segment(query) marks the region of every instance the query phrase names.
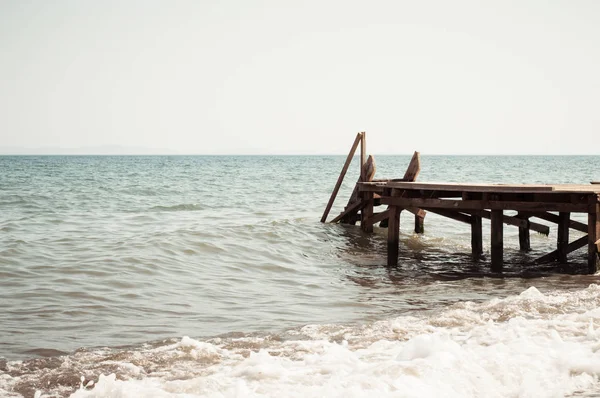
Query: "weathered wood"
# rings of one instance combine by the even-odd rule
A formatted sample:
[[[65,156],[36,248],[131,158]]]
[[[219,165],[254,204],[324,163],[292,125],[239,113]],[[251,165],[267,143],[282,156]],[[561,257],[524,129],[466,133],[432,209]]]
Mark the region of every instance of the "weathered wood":
[[[471,238],[472,254],[473,260],[477,261],[482,257],[483,251],[482,225],[482,218],[479,214],[470,216],[471,220]]]
[[[424,208],[428,211],[451,219],[469,224],[471,224],[472,220],[472,216],[459,211],[442,209],[430,208]]]
[[[532,202],[513,202],[477,200],[468,200],[468,201],[444,199],[411,198],[391,197],[384,196],[380,199],[382,204],[404,207],[435,208],[462,210],[478,210],[482,209],[501,210],[532,211],[556,211],[579,212],[587,212],[589,207],[587,204],[577,203],[554,203]]]
[[[404,181],[416,181],[421,169],[420,162],[420,156],[419,152],[415,151],[412,157],[408,167],[403,178]]]
[[[568,254],[585,246],[588,244],[588,236],[586,235],[568,244],[568,245],[565,251]],[[558,260],[558,250],[553,251],[544,255],[532,261],[532,264],[541,264],[550,262]]]
[[[408,208],[405,208],[407,209],[401,208],[399,209],[400,215],[403,210],[406,210],[410,212],[416,216],[423,217],[425,217],[426,213],[423,209],[416,208],[412,207]],[[381,221],[380,226],[380,227],[385,228],[389,227],[388,226],[388,221],[389,220],[385,219]],[[390,207],[388,206],[387,211]]]
[[[418,176],[420,172],[420,157],[419,152],[415,151],[408,166],[403,179],[401,180],[408,181],[415,181]],[[416,215],[414,216],[422,219],[422,221],[418,221],[415,217],[415,231],[417,231],[417,222],[421,222],[424,231],[424,218],[426,214],[423,210],[410,206],[405,209]],[[388,220],[382,220],[380,227],[388,227]],[[370,183],[365,184],[360,184],[359,190],[363,187],[368,187]],[[393,180],[381,180],[386,184]],[[383,193],[383,187],[377,191]]]
[[[476,214],[481,217],[488,219],[491,219],[491,212],[486,210],[467,210],[461,211],[437,209],[426,207],[425,210],[465,223],[471,224],[471,216]],[[535,223],[530,223],[526,220],[511,216],[503,215],[503,220],[504,224],[517,226],[521,228],[533,229],[548,236],[550,228],[544,225]]]
[[[519,225],[519,247],[521,251],[531,251],[530,238],[530,223],[529,218],[521,213],[517,214],[517,218],[521,218],[527,225]],[[546,235],[549,235],[549,230],[548,232]]]
[[[373,156],[369,155],[369,156],[365,164],[361,168],[361,175],[358,180],[356,184],[345,208],[346,210],[352,204],[360,199],[360,194],[359,187],[358,183],[364,178],[371,180],[374,176],[376,172],[376,165]],[[350,224],[354,224],[355,214],[349,213],[341,219],[340,222]]]
[[[418,234],[423,234],[424,232],[424,216],[421,216],[417,214],[414,218],[415,222],[415,227],[414,232]]]
[[[600,266],[600,257],[597,243],[600,239],[600,205],[598,195],[594,195],[589,198],[591,210],[588,214],[588,272],[591,274],[595,274]]]
[[[560,212],[559,215],[558,231],[557,238],[557,253],[558,261],[562,263],[567,263],[567,250],[569,242],[569,229],[570,213],[566,212]]]
[[[367,152],[366,147],[366,133],[362,132],[361,142],[360,163],[361,167],[360,168],[360,176],[362,181],[370,181],[366,178],[365,165],[367,160],[366,156]]]
[[[348,155],[345,163],[339,176],[333,191],[331,195],[322,217],[320,221],[324,223],[332,207],[334,202],[342,183],[346,173],[353,158],[358,145],[361,141],[362,137],[362,133],[358,133],[356,137],[352,147]]]
[[[331,219],[330,223],[336,223],[349,214],[354,213],[358,210],[360,210],[363,205],[364,205],[364,201],[362,200],[358,200],[351,205],[347,208],[345,210],[332,220]]]
[[[548,226],[536,223],[517,217],[509,216],[504,214],[503,219],[504,224],[516,226],[520,228],[527,228],[543,234],[547,236],[549,235],[550,229]],[[491,219],[491,212],[487,210],[483,210],[479,212],[481,216],[487,219]]]
[[[546,212],[528,212],[524,214],[526,214],[530,216],[538,218],[557,224],[561,221],[558,215]],[[586,233],[588,232],[588,225],[574,220],[569,220],[569,227],[578,231]]]
[[[491,214],[491,263],[492,271],[497,272],[501,272],[503,265],[503,214],[502,210],[493,210]]]
[[[369,223],[373,225],[384,220],[388,219],[390,213],[388,209],[387,209],[382,212],[377,213],[375,214],[370,218],[365,221]]]
[[[405,209],[416,216],[423,217],[425,217],[426,213],[423,209],[418,208],[414,207],[409,207]]]
[[[363,197],[364,205],[361,212],[361,229],[365,232],[369,232],[367,233],[373,232],[373,223],[367,221],[373,217],[373,205],[374,201],[372,192],[363,192]]]
[[[405,181],[389,181],[386,186],[392,188],[437,191],[468,192],[481,193],[485,192],[490,193],[554,193],[558,194],[573,193],[598,193],[600,189],[597,185],[569,184],[490,184],[464,183],[444,183],[422,182],[412,182],[402,179]]]
[[[399,237],[400,217],[400,209],[392,205],[389,210],[388,226],[387,253],[387,262],[388,266],[396,266],[398,263]]]

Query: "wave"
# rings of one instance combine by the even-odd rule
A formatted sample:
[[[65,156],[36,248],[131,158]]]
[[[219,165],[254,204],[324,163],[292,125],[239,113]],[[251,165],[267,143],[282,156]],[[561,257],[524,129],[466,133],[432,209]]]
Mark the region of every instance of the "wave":
[[[230,335],[204,340],[186,337],[119,349],[82,350],[69,356],[5,363],[5,376],[0,375],[0,393],[15,392],[38,397],[69,396],[77,398],[127,396],[196,397],[275,397],[337,396],[422,397],[553,397],[569,395],[591,396],[600,389],[600,329],[600,285],[592,285],[579,291],[542,293],[533,287],[516,296],[479,303],[462,302],[430,315],[396,317],[360,326],[340,325],[310,325],[277,335],[245,334]]]

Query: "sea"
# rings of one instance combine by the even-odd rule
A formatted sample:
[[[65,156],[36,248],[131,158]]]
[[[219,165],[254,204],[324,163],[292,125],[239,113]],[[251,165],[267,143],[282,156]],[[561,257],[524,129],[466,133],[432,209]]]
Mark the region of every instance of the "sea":
[[[386,229],[376,227],[373,234],[362,233],[360,227],[319,222],[346,156],[1,156],[0,161],[0,397],[502,397],[600,397],[600,278],[586,273],[586,250],[571,253],[568,264],[527,265],[535,258],[556,248],[556,228],[552,225],[549,236],[532,233],[530,253],[519,252],[517,227],[505,226],[505,267],[502,273],[491,272],[489,261],[489,221],[484,220],[484,258],[476,263],[470,256],[470,226],[432,214],[425,216],[425,234],[415,234],[412,214],[401,215],[400,259],[397,267],[386,267]],[[522,183],[585,183],[600,179],[600,156],[422,156],[420,181]],[[401,178],[412,155],[376,156],[377,178]],[[354,159],[329,219],[343,210],[358,176],[358,161]],[[584,234],[572,231],[572,241]]]

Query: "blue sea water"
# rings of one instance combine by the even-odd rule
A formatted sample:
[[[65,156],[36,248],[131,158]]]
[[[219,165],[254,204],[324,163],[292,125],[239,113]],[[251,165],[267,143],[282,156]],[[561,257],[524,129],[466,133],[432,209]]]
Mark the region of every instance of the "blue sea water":
[[[409,215],[402,215],[401,259],[398,268],[385,267],[385,231],[377,228],[371,236],[352,226],[321,224],[319,220],[346,157],[342,156],[1,156],[0,161],[0,395],[19,396],[110,396],[140,391],[149,396],[274,396],[284,390],[288,395],[367,396],[379,381],[392,396],[413,396],[396,383],[404,370],[390,380],[362,365],[351,368],[366,378],[348,391],[351,374],[343,374],[316,384],[295,365],[324,375],[323,362],[337,367],[366,350],[369,360],[388,351],[412,365],[423,396],[434,396],[438,388],[419,375],[443,371],[444,360],[422,352],[426,346],[471,362],[480,351],[466,351],[460,336],[471,333],[478,350],[489,347],[487,323],[494,322],[506,347],[528,333],[533,335],[552,324],[584,325],[583,334],[557,329],[560,339],[585,352],[587,367],[578,362],[561,370],[569,382],[558,394],[587,394],[597,391],[600,359],[593,348],[598,339],[593,320],[600,324],[595,276],[577,275],[577,265],[586,261],[581,252],[572,254],[572,272],[550,267],[532,269],[523,264],[555,246],[556,230],[548,236],[532,235],[532,253],[518,252],[517,230],[506,229],[507,270],[503,275],[492,274],[486,261],[474,264],[469,258],[469,227],[434,215],[427,215],[425,235],[414,235]],[[423,156],[420,181],[532,183],[586,183],[600,179],[600,156]],[[497,377],[485,386],[500,382],[500,396],[512,396],[517,380],[523,391],[541,392],[531,380],[487,370],[480,377]],[[411,157],[407,156],[376,156],[378,178],[401,177]],[[359,172],[355,159],[330,218],[343,208]],[[457,396],[486,396],[469,392],[486,390],[474,381],[471,391],[456,389]],[[470,370],[457,363],[452,366],[467,385]],[[542,372],[546,367],[529,353],[532,367]],[[175,379],[189,383],[180,391],[171,384]],[[267,366],[260,376],[247,371],[256,367]],[[526,374],[524,361],[512,364]],[[228,380],[227,384],[216,383],[212,376]],[[83,387],[80,378],[97,384]],[[425,371],[421,362],[433,358]],[[321,361],[311,364],[308,353]],[[277,376],[266,377],[275,366]],[[521,354],[525,343],[514,348]]]

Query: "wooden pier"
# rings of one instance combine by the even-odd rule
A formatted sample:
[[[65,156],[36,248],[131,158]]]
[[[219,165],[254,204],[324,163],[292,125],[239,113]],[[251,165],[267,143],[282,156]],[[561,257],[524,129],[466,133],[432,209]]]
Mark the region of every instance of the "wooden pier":
[[[398,260],[400,215],[402,211],[407,210],[415,215],[415,232],[423,234],[426,211],[471,225],[471,237],[472,255],[476,261],[483,255],[482,228],[482,218],[491,219],[491,267],[493,271],[502,272],[503,262],[503,230],[505,224],[518,227],[520,250],[530,251],[530,230],[549,235],[549,226],[534,222],[535,218],[556,224],[558,228],[556,250],[534,260],[534,264],[556,261],[566,264],[569,253],[587,246],[588,273],[595,273],[600,265],[600,184],[500,184],[415,182],[420,170],[420,155],[416,151],[403,178],[380,180],[374,179],[375,163],[372,156],[366,157],[366,133],[358,133],[321,220],[325,222],[359,143],[361,147],[361,172],[353,193],[344,211],[330,222],[353,224],[359,221],[364,232],[372,232],[375,224],[388,228],[387,264],[391,266],[397,265]],[[587,224],[570,219],[573,212],[587,214]],[[582,231],[588,235],[570,242],[569,237],[570,230]],[[381,205],[388,206],[384,211],[375,212],[374,208]],[[504,211],[515,211],[516,216],[508,216]]]

